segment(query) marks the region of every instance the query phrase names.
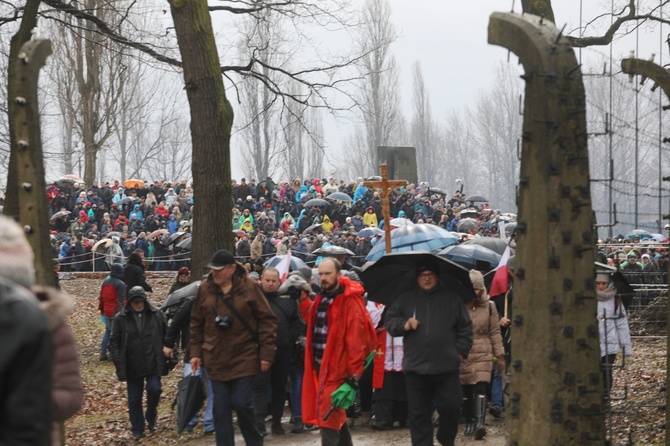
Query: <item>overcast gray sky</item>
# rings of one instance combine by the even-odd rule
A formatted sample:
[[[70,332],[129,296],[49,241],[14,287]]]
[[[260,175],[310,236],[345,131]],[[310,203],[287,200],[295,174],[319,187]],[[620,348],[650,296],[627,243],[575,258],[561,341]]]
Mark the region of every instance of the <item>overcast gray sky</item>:
[[[416,60],[420,61],[425,82],[429,93],[435,119],[442,120],[450,110],[474,105],[480,90],[490,87],[497,62],[509,60],[507,49],[487,44],[487,31],[489,16],[496,11],[510,12],[513,2],[508,0],[391,0],[392,20],[400,36],[391,48],[401,69],[402,99],[405,104],[411,104],[411,67]],[[586,24],[601,14],[609,12],[612,6],[612,0],[582,0],[582,17],[580,22],[580,0],[556,0],[553,5],[558,28],[565,26],[566,33],[577,36],[580,23]],[[655,61],[659,62],[659,37],[668,33],[670,28],[659,31],[658,25],[640,27],[639,33],[640,57],[647,58],[651,52],[657,53]],[[338,150],[344,137],[353,131],[353,126],[345,120],[326,122],[326,139],[329,145],[329,151]],[[581,55],[584,69],[602,69],[601,59],[609,56],[609,46],[584,49]],[[631,50],[635,50],[635,33],[627,37],[619,37],[613,47],[615,71],[619,70],[621,56],[628,57]],[[601,34],[611,21],[609,15],[592,24],[585,35]],[[233,162],[233,179],[243,176],[239,163]],[[667,46],[663,44],[664,64],[669,60]],[[628,4],[627,0],[614,0],[615,10],[622,4]],[[520,13],[520,0],[515,0],[514,10]],[[509,55],[510,63],[517,64],[517,56]]]

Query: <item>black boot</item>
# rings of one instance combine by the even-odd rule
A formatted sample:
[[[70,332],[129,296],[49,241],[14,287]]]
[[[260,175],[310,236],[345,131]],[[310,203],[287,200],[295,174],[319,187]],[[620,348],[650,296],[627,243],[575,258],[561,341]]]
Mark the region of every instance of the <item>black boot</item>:
[[[293,427],[291,431],[293,433],[301,433],[305,431],[305,428],[301,417],[295,417],[294,419],[294,423]]]
[[[474,436],[475,424],[474,418],[469,418],[471,419],[466,419],[466,424],[464,432],[465,437],[466,436]]]
[[[472,395],[464,397],[463,404],[463,414],[466,423],[465,427],[464,436],[470,436],[474,435],[475,422],[474,415],[474,403]]]
[[[486,395],[475,395],[475,431],[474,433],[475,439],[480,440],[484,438],[486,434],[485,422],[486,408]]]

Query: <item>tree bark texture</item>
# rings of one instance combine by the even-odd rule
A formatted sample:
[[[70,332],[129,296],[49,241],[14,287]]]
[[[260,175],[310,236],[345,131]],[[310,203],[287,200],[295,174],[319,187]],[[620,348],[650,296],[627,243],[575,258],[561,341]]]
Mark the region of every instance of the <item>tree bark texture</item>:
[[[16,169],[18,184],[19,220],[35,253],[36,283],[45,286],[55,286],[49,236],[48,215],[48,208],[45,202],[45,173],[41,140],[39,109],[37,96],[39,72],[51,52],[51,43],[46,40],[32,40],[23,45],[18,55],[19,63],[15,72],[19,80],[15,95],[8,98],[15,106],[10,117],[15,131],[16,143],[11,149],[16,155]]]
[[[197,275],[206,273],[206,264],[213,253],[219,249],[227,249],[233,253],[231,212],[232,204],[230,151],[230,139],[233,120],[233,110],[226,96],[210,17],[206,2],[198,0],[170,0],[171,10],[183,63],[185,86],[190,107],[192,144],[193,150],[192,171],[194,183],[194,208],[192,268]]]
[[[11,119],[15,112],[16,104],[10,99],[16,97],[19,86],[19,77],[17,72],[21,63],[18,56],[24,43],[30,40],[31,36],[31,32],[37,25],[37,13],[42,0],[27,0],[23,11],[23,15],[19,29],[12,38],[10,44],[10,51],[8,63],[8,80],[7,84],[8,92],[7,96],[8,100],[7,111],[8,109],[9,125],[10,147],[11,147],[8,173],[6,194],[3,211],[5,215],[16,217],[19,215],[18,175],[16,154],[14,149],[16,146],[16,121]]]
[[[596,315],[596,297],[594,277],[594,242],[592,233],[593,221],[590,190],[584,90],[581,72],[572,47],[553,24],[539,17],[527,14],[493,13],[489,23],[489,43],[502,46],[517,54],[526,71],[523,77],[526,82],[518,204],[519,215],[511,335],[512,344],[510,404],[507,408],[508,445],[540,445],[605,444],[605,428],[603,412],[603,386],[600,369],[599,336]]]
[[[555,23],[555,20],[551,0],[521,0],[522,6],[522,11],[525,13],[536,15],[550,21],[550,22]]]

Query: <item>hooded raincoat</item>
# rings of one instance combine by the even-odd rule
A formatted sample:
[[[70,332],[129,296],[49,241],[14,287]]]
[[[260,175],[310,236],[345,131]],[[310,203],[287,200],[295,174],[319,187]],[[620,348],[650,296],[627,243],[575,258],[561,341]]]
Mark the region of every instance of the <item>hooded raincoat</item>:
[[[375,348],[377,342],[375,329],[362,297],[364,290],[360,284],[352,281],[347,277],[342,277],[340,283],[344,291],[334,299],[328,308],[327,315],[328,334],[319,374],[316,374],[312,341],[317,310],[324,295],[319,294],[313,302],[307,299],[300,304],[301,312],[308,325],[305,352],[305,368],[303,380],[302,401],[303,421],[308,424],[312,424],[339,431],[346,421],[346,413],[344,409],[335,409],[326,420],[322,419],[331,408],[331,394],[344,383],[344,379],[363,372],[365,359]]]

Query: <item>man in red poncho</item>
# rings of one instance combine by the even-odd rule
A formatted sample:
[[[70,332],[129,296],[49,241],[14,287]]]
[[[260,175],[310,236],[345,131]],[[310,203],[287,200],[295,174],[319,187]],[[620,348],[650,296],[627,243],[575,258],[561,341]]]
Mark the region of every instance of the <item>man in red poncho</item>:
[[[322,291],[312,303],[309,299],[303,300],[300,305],[301,312],[308,325],[305,352],[305,368],[302,397],[303,421],[307,424],[314,424],[321,428],[322,446],[351,445],[352,441],[346,422],[346,413],[344,409],[334,409],[325,420],[324,417],[331,408],[331,394],[350,377],[358,382],[363,372],[366,357],[374,350],[376,342],[376,333],[362,296],[364,289],[360,284],[342,276],[340,262],[328,256],[319,264],[319,280]]]

